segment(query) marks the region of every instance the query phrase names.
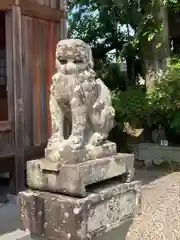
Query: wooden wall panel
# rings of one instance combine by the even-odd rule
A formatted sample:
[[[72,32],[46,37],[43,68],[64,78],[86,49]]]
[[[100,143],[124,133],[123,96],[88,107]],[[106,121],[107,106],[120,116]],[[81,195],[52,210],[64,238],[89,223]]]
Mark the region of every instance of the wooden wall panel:
[[[25,111],[25,124],[26,146],[39,146],[46,143],[51,133],[51,126],[49,108],[49,90],[51,83],[52,76],[55,72],[55,53],[56,45],[60,37],[60,24],[55,23],[37,19],[25,16],[22,16],[22,32],[23,54],[23,71],[24,91],[25,93],[24,97]]]
[[[23,57],[22,55],[23,63],[23,73],[24,93],[24,108],[25,122],[24,120],[25,128],[25,146],[28,146],[33,144],[32,121],[33,121],[32,114],[32,105],[33,101],[32,92],[32,80],[34,76],[32,71],[31,70],[31,66],[32,62],[31,58],[34,57],[31,55],[32,47],[33,37],[30,33],[32,32],[32,25],[28,18],[23,18],[22,25],[22,51]]]
[[[30,0],[28,1],[32,1],[40,4],[54,8],[60,9],[63,5],[64,7],[64,4],[65,0]]]
[[[24,171],[25,167],[24,156],[24,139],[25,135],[24,120],[24,91],[23,72],[23,68],[22,64],[23,60],[22,55],[23,57],[22,50],[22,29],[21,14],[20,7],[16,6],[12,6],[12,35],[13,57],[13,78],[12,80],[14,84],[14,97],[15,119],[15,149],[16,153],[15,160],[16,184],[16,190],[22,190],[25,186],[25,182]]]
[[[14,91],[13,72],[13,54],[12,35],[12,14],[11,12],[7,12],[5,17],[6,31],[6,57],[7,75],[7,84],[8,102],[8,119],[13,125],[13,138],[14,136],[14,122],[15,116],[14,97]]]

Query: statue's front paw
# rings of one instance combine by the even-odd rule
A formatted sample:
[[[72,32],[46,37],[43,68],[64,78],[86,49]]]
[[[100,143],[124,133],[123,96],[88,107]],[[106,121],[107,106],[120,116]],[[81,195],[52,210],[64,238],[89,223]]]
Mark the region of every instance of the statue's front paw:
[[[82,148],[84,143],[83,140],[83,138],[79,136],[73,136],[73,135],[68,138],[70,139],[65,140],[61,145],[61,149],[60,147],[61,151],[64,147],[69,146],[74,150],[77,150]]]
[[[76,150],[82,148],[83,146],[83,138],[79,136],[74,136],[70,137],[70,140],[72,145],[70,146],[74,147],[72,148]]]
[[[54,147],[58,146],[60,144],[64,141],[64,137],[59,135],[58,133],[55,133],[53,136],[52,135],[48,141],[47,148]]]
[[[46,148],[45,151],[45,158],[50,161],[55,162],[60,162],[61,158],[59,151],[59,149],[57,148]]]
[[[94,146],[96,146],[101,145],[104,140],[103,136],[99,133],[97,132],[93,134],[90,140],[90,144]]]

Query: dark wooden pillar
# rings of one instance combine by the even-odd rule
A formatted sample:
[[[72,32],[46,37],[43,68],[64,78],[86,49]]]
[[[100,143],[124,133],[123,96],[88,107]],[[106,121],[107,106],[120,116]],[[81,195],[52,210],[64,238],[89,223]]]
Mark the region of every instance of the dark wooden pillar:
[[[19,6],[18,5],[14,5],[13,7],[12,5],[12,34],[13,56],[13,71],[14,93],[14,104],[15,112],[14,110],[15,120],[14,118],[15,126],[14,125],[15,133],[15,151],[16,155],[15,160],[16,185],[16,192],[20,191],[20,190],[24,189],[25,185],[25,178],[24,174],[25,170],[24,147],[24,101],[23,84],[22,61],[22,38],[21,33],[22,35],[21,28],[21,10]]]

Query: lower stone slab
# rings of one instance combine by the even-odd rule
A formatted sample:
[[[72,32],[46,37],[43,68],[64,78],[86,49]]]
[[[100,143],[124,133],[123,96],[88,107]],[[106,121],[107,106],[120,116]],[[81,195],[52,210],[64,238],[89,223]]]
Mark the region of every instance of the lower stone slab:
[[[132,219],[128,219],[128,220],[121,224],[119,227],[108,232],[106,232],[101,235],[100,236],[91,238],[91,240],[111,240],[109,239],[116,240],[122,240],[126,239],[127,234],[130,227],[133,221]],[[16,238],[11,238],[13,239],[12,240],[17,239],[15,240],[51,240],[44,237],[40,237],[33,235],[29,234],[29,235],[16,239]],[[60,240],[64,240],[62,239],[57,239]],[[7,239],[7,240],[11,240],[11,239]]]
[[[28,187],[32,189],[58,193],[68,194],[72,196],[87,197],[87,186],[92,184],[123,175],[125,177],[123,182],[130,182],[134,174],[134,154],[129,154],[119,153],[112,156],[105,157],[100,159],[92,160],[80,163],[72,164],[66,164],[61,166],[57,163],[49,162],[45,159],[30,161],[27,164],[27,181]]]
[[[19,193],[20,202],[22,230],[28,230],[32,235],[36,235],[38,237],[44,237],[44,239],[62,240],[66,240],[70,239],[75,240],[84,240],[95,239],[119,227],[127,221],[132,219],[139,209],[141,184],[137,181],[129,183],[120,184],[118,181],[112,180],[104,186],[100,184],[97,188],[93,188],[86,198],[75,198],[67,196],[45,192],[34,191],[30,190]]]

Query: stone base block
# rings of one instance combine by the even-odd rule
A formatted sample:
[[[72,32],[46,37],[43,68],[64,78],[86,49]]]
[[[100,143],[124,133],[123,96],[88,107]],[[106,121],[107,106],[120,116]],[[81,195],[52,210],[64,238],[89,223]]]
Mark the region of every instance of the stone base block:
[[[29,190],[19,193],[20,202],[22,230],[30,231],[31,234],[38,237],[44,237],[41,239],[66,240],[70,239],[75,240],[79,240],[100,239],[98,237],[119,227],[127,221],[132,219],[139,209],[140,197],[140,182],[133,182],[120,184],[114,180],[109,180],[109,181],[104,188],[101,184],[92,190],[91,191],[86,198],[80,199],[67,196],[43,192]]]
[[[113,231],[105,232],[101,235],[96,237],[92,237],[91,240],[111,240],[109,239],[116,240],[125,240],[129,229],[133,221],[132,219],[129,219],[123,223],[117,228],[112,230]],[[11,239],[2,239],[5,240],[15,240],[13,239],[20,240],[51,240],[44,237],[40,237],[36,235],[33,235],[29,234],[25,236],[24,237],[16,238],[15,237]],[[61,240],[63,239],[59,239],[57,240]]]
[[[92,160],[80,163],[74,164],[61,165],[57,163],[49,162],[45,159],[30,161],[27,164],[27,183],[30,188],[40,190],[67,194],[75,196],[83,197],[87,196],[87,186],[97,182],[103,181],[112,178],[117,177],[121,175],[125,176],[124,181],[126,182],[130,182],[133,176],[134,172],[134,154],[119,154],[95,160]]]

